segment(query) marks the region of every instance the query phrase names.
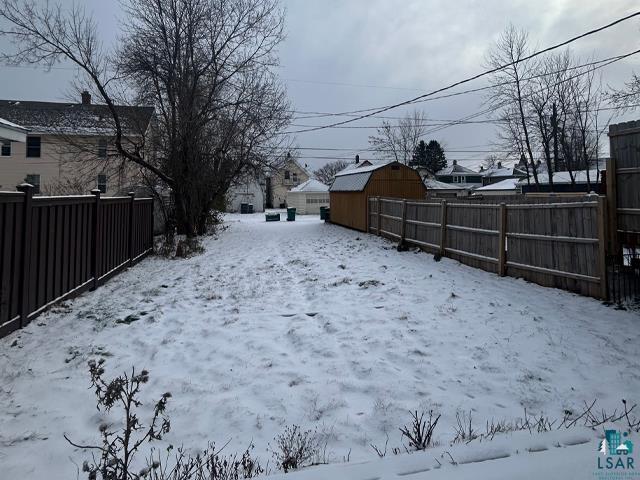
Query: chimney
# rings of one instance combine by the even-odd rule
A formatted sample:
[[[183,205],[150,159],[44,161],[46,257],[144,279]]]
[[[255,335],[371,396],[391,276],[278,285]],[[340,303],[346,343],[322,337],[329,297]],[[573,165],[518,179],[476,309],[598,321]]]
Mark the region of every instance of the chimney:
[[[360,159],[359,155],[356,155],[355,158],[355,163],[358,164],[359,164]]]
[[[480,167],[480,172],[483,172],[484,171],[484,167],[482,164]]]
[[[457,164],[457,160],[453,160],[453,162],[452,162],[455,167]]]
[[[499,161],[497,163],[497,168],[500,169],[502,168],[502,163],[503,162]]]
[[[87,91],[86,90],[81,93],[82,105],[90,105],[91,103],[91,94]]]

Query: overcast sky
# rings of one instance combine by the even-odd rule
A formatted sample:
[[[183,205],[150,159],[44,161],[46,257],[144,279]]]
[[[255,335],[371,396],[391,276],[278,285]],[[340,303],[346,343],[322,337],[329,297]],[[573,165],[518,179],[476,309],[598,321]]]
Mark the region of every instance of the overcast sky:
[[[387,105],[408,99],[482,71],[484,55],[509,23],[528,30],[534,46],[545,47],[604,24],[637,10],[638,2],[622,0],[538,0],[534,1],[450,0],[282,0],[287,9],[287,39],[282,45],[280,74],[287,87],[293,108],[301,112],[341,112]],[[0,99],[64,100],[74,71],[69,69],[57,69],[50,72],[29,68],[10,68],[2,66],[0,70]],[[367,139],[376,130],[367,128],[328,129],[297,135],[302,161],[314,169],[329,160],[319,157],[346,157],[350,159],[359,151],[362,158],[369,158]],[[446,146],[448,158],[466,161],[468,166],[475,166],[494,149],[495,127],[488,125],[465,125],[448,128],[429,135],[426,139],[436,138]],[[640,20],[633,20],[572,44],[572,50],[580,57],[604,58],[629,52],[639,47]],[[479,93],[419,104],[427,117],[434,121],[456,119],[483,110],[483,98]],[[84,0],[99,19],[100,30],[108,43],[117,37],[119,6],[115,0]],[[640,72],[640,54],[603,69],[605,83],[618,87],[628,80],[634,70]],[[321,125],[335,120],[324,118],[296,119],[294,125]],[[361,127],[379,125],[381,119],[366,119],[350,125]],[[384,115],[401,117],[408,109],[397,109]],[[473,88],[487,85],[483,79],[463,87]],[[307,150],[310,148],[334,148],[350,150]],[[0,48],[6,48],[5,40],[0,40]]]

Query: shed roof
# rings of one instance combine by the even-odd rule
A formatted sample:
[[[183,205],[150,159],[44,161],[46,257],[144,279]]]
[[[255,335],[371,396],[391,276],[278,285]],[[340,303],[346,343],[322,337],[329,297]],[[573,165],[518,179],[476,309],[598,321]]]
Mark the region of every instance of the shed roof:
[[[561,172],[553,172],[552,177],[554,184],[571,184],[571,174],[567,171],[563,171]],[[587,184],[587,171],[585,170],[573,171],[574,180],[576,184]],[[589,170],[589,182],[595,184],[597,179],[602,182],[602,175],[598,175],[598,169]],[[549,184],[549,175],[546,173],[538,173],[538,182],[541,184]],[[527,178],[525,178],[520,180],[520,184],[527,184]],[[534,184],[534,180],[532,176],[531,180],[531,184]]]
[[[430,178],[424,178],[423,183],[427,189],[438,190],[463,190],[466,188],[458,185],[443,182]]]
[[[344,192],[351,191],[356,192],[364,190],[373,172],[382,168],[395,162],[388,162],[386,163],[369,165],[360,167],[355,169],[343,170],[337,174],[329,190],[331,192]]]
[[[329,187],[323,183],[314,179],[310,179],[305,182],[291,189],[291,192],[327,192],[329,189]]]
[[[489,191],[504,191],[515,190],[519,183],[519,178],[509,178],[504,180],[475,189],[476,192]]]

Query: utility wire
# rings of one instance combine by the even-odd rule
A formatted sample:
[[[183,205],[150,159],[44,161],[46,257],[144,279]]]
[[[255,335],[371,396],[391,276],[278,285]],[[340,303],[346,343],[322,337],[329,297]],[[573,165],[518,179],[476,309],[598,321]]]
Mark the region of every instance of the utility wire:
[[[551,46],[538,51],[512,62],[485,71],[471,77],[469,77],[446,86],[408,100],[381,108],[369,113],[361,115],[357,117],[328,125],[295,131],[285,133],[289,134],[306,133],[339,126],[350,123],[382,113],[397,108],[414,103],[425,98],[431,97],[435,94],[449,90],[458,86],[492,74],[531,59],[548,52],[570,44],[578,40],[610,28],[625,21],[629,20],[640,15],[640,11],[618,19],[603,26],[580,34],[560,43]]]

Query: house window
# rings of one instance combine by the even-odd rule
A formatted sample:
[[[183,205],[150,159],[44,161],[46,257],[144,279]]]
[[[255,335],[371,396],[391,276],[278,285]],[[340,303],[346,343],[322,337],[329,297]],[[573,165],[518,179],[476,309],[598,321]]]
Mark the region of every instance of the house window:
[[[298,181],[297,173],[294,172],[292,175],[293,181],[295,183],[299,182]]]
[[[289,170],[285,170],[284,173],[284,178],[285,180],[289,180],[290,178],[290,172]]]
[[[27,137],[26,157],[31,158],[39,158],[41,155],[41,137]]]
[[[98,157],[101,158],[107,158],[107,140],[105,139],[99,139],[98,142]]]
[[[3,141],[2,140],[0,156],[11,156],[11,141]]]
[[[34,188],[34,194],[40,194],[40,175],[38,174],[28,174],[25,179],[26,183],[31,184]]]
[[[107,175],[103,174],[99,174],[97,177],[97,187],[100,191],[102,194],[106,194],[107,190]]]

